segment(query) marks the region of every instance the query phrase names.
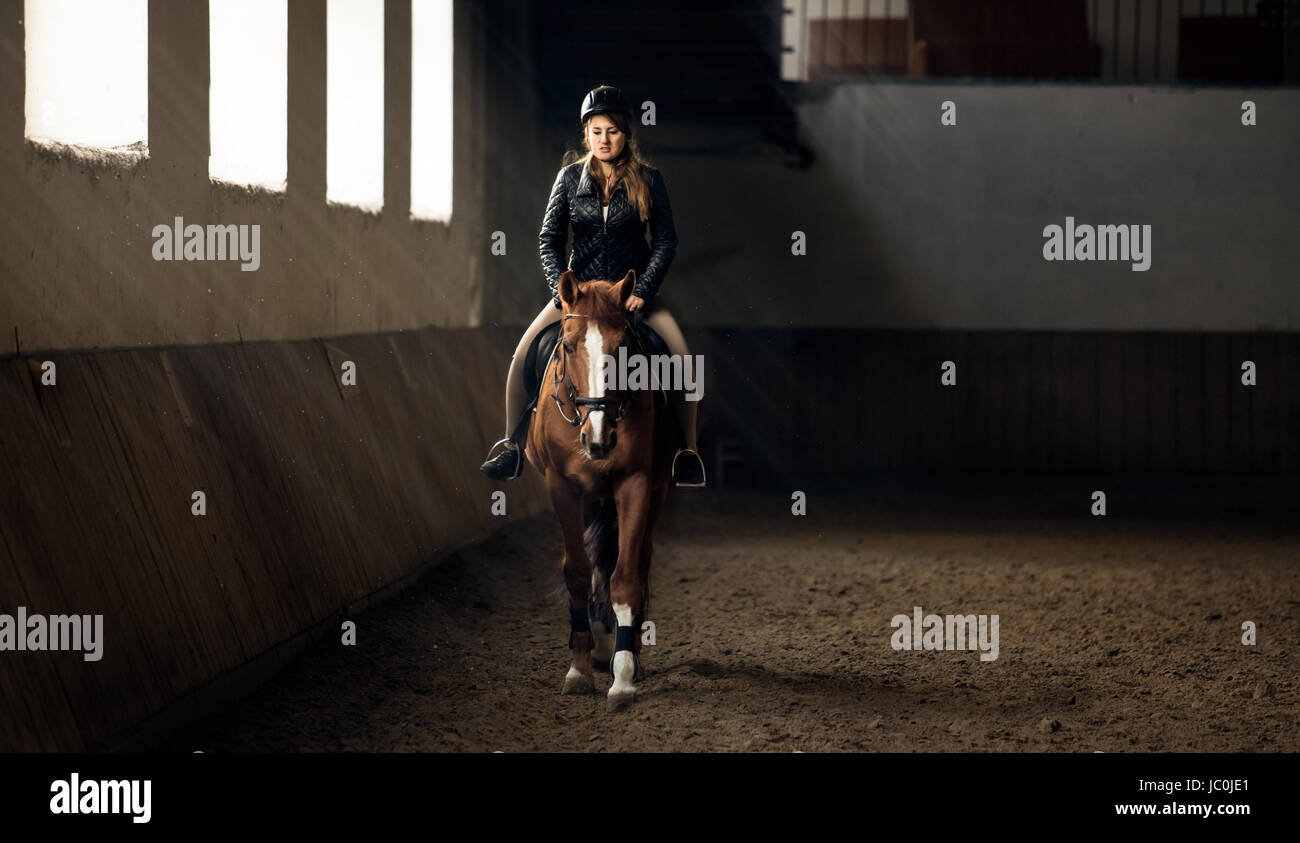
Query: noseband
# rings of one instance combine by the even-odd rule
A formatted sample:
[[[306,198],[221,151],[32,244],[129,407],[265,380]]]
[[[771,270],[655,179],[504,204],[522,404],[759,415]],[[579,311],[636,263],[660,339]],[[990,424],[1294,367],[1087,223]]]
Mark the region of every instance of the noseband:
[[[630,400],[627,394],[620,398],[610,397],[592,397],[579,395],[569,375],[567,365],[567,353],[563,340],[563,330],[553,355],[559,354],[559,362],[553,366],[554,378],[553,398],[563,419],[575,427],[582,426],[595,407],[611,414],[615,423],[625,416]],[[560,398],[561,380],[566,385],[569,400],[576,408],[575,414],[571,419],[567,414]],[[640,347],[640,335],[633,327],[629,318],[625,314],[624,325],[624,336],[630,333]],[[564,314],[564,319],[581,317],[596,318],[582,314]],[[612,405],[617,405],[617,409],[612,411],[608,408]],[[586,407],[586,415],[582,412]]]

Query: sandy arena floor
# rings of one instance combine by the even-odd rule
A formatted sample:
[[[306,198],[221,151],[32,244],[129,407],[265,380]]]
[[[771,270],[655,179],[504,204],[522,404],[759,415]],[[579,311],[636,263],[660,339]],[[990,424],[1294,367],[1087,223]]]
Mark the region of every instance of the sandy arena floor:
[[[808,516],[793,517],[785,494],[678,491],[657,537],[649,618],[656,623],[657,644],[643,651],[648,674],[628,711],[606,714],[603,694],[611,679],[598,675],[599,696],[563,696],[558,692],[568,665],[567,616],[559,587],[559,529],[549,516],[522,523],[450,557],[417,586],[358,619],[358,646],[320,645],[263,688],[220,716],[170,735],[164,747],[184,751],[1069,751],[1300,751],[1297,666],[1300,633],[1300,532],[1281,519],[1145,517],[1115,515],[1090,518],[1085,501],[1073,517],[1053,498],[1029,508],[986,494],[907,491],[810,494]],[[926,612],[1000,615],[999,658],[981,663],[977,652],[893,651],[889,619],[920,604]],[[1241,623],[1257,623],[1258,645],[1243,647]]]

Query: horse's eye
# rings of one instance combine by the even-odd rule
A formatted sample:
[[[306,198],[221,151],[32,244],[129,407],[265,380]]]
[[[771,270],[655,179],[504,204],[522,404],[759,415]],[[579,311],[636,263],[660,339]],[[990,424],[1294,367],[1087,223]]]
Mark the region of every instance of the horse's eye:
[[[572,343],[568,341],[564,341],[563,343],[564,350],[569,353],[573,353],[574,349]]]

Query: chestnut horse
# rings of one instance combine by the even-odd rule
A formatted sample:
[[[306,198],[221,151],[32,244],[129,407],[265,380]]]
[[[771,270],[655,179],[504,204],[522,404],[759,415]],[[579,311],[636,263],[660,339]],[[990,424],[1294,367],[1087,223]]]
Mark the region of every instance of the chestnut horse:
[[[645,351],[625,305],[635,286],[635,273],[630,271],[618,284],[600,280],[580,282],[570,269],[560,277],[559,290],[563,313],[559,339],[543,378],[525,451],[527,458],[545,478],[564,539],[563,578],[569,596],[572,662],[563,683],[563,693],[596,693],[593,668],[612,670],[613,683],[606,697],[611,711],[630,702],[644,673],[640,665],[641,627],[647,608],[653,530],[669,491],[672,459],[681,437],[662,392],[650,389],[619,391],[607,388],[601,367],[604,354],[617,359],[622,344],[629,354]]]

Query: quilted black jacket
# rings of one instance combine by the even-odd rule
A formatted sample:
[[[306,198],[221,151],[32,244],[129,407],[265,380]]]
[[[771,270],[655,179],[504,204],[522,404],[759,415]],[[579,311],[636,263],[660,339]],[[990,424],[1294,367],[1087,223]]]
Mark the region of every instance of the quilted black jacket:
[[[647,309],[662,283],[676,252],[677,238],[664,178],[656,168],[645,166],[645,172],[649,182],[651,209],[649,220],[650,244],[645,239],[646,222],[641,221],[622,184],[616,187],[611,198],[607,222],[603,217],[599,191],[584,163],[580,161],[560,169],[554,183],[539,235],[541,263],[556,307],[560,307],[558,292],[559,279],[566,267],[564,259],[568,225],[573,228],[573,246],[567,265],[583,281],[598,279],[618,282],[631,270],[636,271],[635,295],[645,299]]]

